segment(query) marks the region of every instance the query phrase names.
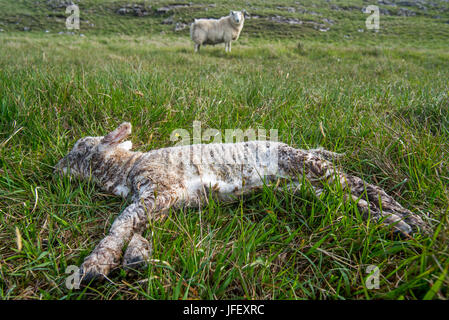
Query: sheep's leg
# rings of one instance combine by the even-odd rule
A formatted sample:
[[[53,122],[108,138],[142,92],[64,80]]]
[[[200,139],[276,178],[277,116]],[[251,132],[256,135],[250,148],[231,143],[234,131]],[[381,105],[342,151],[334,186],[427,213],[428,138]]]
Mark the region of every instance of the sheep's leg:
[[[140,269],[146,266],[150,256],[152,252],[152,247],[150,243],[138,233],[135,233],[129,243],[124,255],[123,261],[123,265],[125,269],[131,270]]]
[[[196,53],[199,52],[200,48],[201,45],[199,44],[195,44],[194,48],[194,52]]]
[[[228,42],[225,42],[225,52],[228,52],[228,48],[229,44]]]
[[[156,200],[154,200],[153,193],[152,191],[148,197],[143,196],[140,201],[143,201],[147,207],[152,207],[154,212],[161,214],[168,210],[171,207],[177,207],[181,202],[188,206],[198,206],[200,200],[194,195],[189,197],[181,185],[177,185],[157,196]],[[152,246],[149,241],[142,237],[139,233],[135,233],[129,243],[124,255],[123,264],[124,268],[128,270],[133,270],[140,269],[146,266],[152,251]]]
[[[365,182],[361,178],[343,173],[330,162],[312,153],[288,147],[280,150],[280,166],[291,176],[305,175],[308,181],[310,181],[317,195],[320,195],[325,184],[332,184],[339,183],[343,190],[349,191],[349,196],[346,195],[345,200],[354,200],[357,204],[358,209],[366,216],[376,221],[383,219],[383,223],[394,225],[394,229],[404,234],[409,234],[418,229],[426,230],[425,222],[417,215],[404,208],[383,190],[378,187]]]
[[[326,150],[324,148],[320,147],[321,148],[313,149],[308,149],[307,152],[317,156],[325,160],[332,161],[337,160],[343,157],[345,155],[343,154],[337,153]]]
[[[143,204],[138,203],[133,203],[125,209],[122,213],[114,222],[107,236],[103,239],[100,242],[89,256],[84,261],[80,268],[81,280],[83,282],[100,279],[105,276],[114,268],[118,266],[122,251],[123,246],[130,240],[135,230],[143,227],[146,217],[146,211]]]
[[[111,270],[119,265],[122,250],[126,243],[130,240],[129,247],[126,253],[126,262],[132,262],[137,265],[141,261],[146,259],[151,249],[149,244],[140,235],[149,219],[153,219],[155,216],[164,212],[175,202],[171,194],[165,194],[162,192],[155,199],[153,195],[147,197],[141,198],[126,208],[122,213],[114,222],[107,236],[100,242],[89,256],[84,261],[80,269],[81,281],[88,282],[101,279],[108,275]]]
[[[231,52],[231,40],[228,44],[228,52]]]
[[[345,201],[353,200],[357,204],[357,208],[362,212],[365,218],[369,217],[375,221],[383,220],[386,225],[393,225],[395,230],[407,235],[412,233],[421,228],[424,232],[425,227],[424,223],[420,217],[404,208],[390,196],[381,188],[365,182],[361,178],[354,176],[344,174],[334,170],[326,183],[339,183],[343,190],[347,190],[350,192],[344,196]],[[321,194],[322,190],[319,186],[315,188],[318,196]]]

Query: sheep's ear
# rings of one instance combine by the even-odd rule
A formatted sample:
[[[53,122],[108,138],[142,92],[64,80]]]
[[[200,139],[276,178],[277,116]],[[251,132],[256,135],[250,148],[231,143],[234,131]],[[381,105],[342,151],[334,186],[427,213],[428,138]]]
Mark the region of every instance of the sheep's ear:
[[[128,137],[131,133],[131,129],[132,127],[130,123],[128,122],[123,122],[118,128],[111,132],[102,139],[100,143],[100,148],[103,149],[109,147],[114,146],[118,144]]]

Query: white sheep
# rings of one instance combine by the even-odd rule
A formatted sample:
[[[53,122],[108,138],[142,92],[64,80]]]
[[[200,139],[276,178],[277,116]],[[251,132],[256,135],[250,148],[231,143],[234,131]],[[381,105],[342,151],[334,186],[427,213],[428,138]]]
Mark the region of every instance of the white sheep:
[[[294,148],[283,143],[268,141],[255,141],[238,143],[212,144],[199,144],[159,149],[144,153],[131,151],[132,143],[124,140],[131,134],[131,123],[123,123],[115,130],[103,137],[85,137],[76,142],[73,148],[56,166],[55,171],[60,173],[96,181],[102,188],[114,194],[129,198],[132,202],[116,219],[112,225],[108,234],[85,260],[80,270],[82,282],[103,278],[114,268],[118,267],[123,249],[128,243],[123,262],[124,267],[144,265],[151,252],[151,244],[140,235],[149,221],[162,214],[166,214],[171,208],[190,207],[201,207],[206,205],[211,194],[223,201],[237,201],[241,195],[262,189],[266,184],[278,185],[282,180],[294,190],[307,180],[317,195],[321,194],[326,185],[340,185],[345,192],[345,199],[353,201],[366,218],[390,224],[399,232],[409,234],[419,229],[425,230],[426,226],[420,217],[403,207],[380,188],[365,182],[358,177],[343,173],[334,163],[328,160],[339,155],[322,149],[304,150]]]
[[[213,45],[221,43],[225,43],[225,52],[231,52],[231,41],[236,41],[239,37],[244,25],[244,16],[245,10],[241,11],[230,11],[229,16],[222,17],[219,19],[197,19],[191,24],[190,31],[191,38],[195,45],[195,52],[199,51],[201,45]]]

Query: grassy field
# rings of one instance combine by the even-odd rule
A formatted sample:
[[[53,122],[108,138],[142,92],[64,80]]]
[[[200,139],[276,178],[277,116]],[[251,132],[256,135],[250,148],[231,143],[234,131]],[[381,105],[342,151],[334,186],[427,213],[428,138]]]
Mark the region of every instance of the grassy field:
[[[0,47],[0,298],[10,299],[448,299],[449,123],[449,3],[436,0],[424,10],[413,9],[417,15],[407,17],[395,15],[400,6],[390,8],[391,15],[381,16],[381,30],[377,33],[365,29],[366,13],[345,8],[366,6],[371,3],[359,1],[300,1],[308,14],[277,7],[300,6],[293,1],[274,2],[252,1],[236,5],[229,0],[213,6],[206,0],[174,12],[175,20],[187,23],[195,16],[218,17],[241,7],[262,18],[247,20],[240,40],[234,44],[232,53],[225,54],[223,46],[207,47],[196,56],[186,30],[174,31],[174,25],[160,24],[173,13],[155,14],[165,3],[153,1],[148,16],[120,15],[117,10],[127,5],[126,1],[80,1],[81,30],[72,35],[58,33],[64,30],[65,8],[52,8],[53,1],[0,1],[5,10],[0,13]],[[171,212],[166,220],[157,222],[144,234],[155,246],[149,267],[133,277],[117,269],[107,281],[91,288],[66,289],[66,266],[79,265],[101,239],[127,201],[101,192],[93,183],[53,176],[53,167],[81,136],[105,134],[124,121],[132,122],[134,148],[142,151],[174,145],[169,134],[177,128],[191,131],[194,120],[201,121],[202,129],[278,129],[279,140],[300,148],[322,147],[346,155],[340,162],[345,170],[385,189],[405,207],[421,215],[433,230],[406,240],[392,237],[390,229],[361,220],[353,206],[343,203],[341,193],[329,192],[316,199],[306,187],[297,194],[267,188],[230,205],[211,200],[202,210],[182,210]],[[313,24],[292,25],[269,20],[276,15],[321,23],[324,17],[335,21],[327,33],[315,29]],[[379,266],[380,288],[368,289],[365,282],[369,265]]]

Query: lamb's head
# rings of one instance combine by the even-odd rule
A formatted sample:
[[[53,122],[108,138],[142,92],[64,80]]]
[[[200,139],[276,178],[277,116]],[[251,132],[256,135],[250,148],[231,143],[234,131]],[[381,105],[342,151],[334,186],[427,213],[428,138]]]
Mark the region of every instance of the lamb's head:
[[[66,174],[82,178],[89,177],[91,173],[92,165],[98,162],[103,162],[109,156],[118,151],[129,151],[132,147],[131,141],[124,141],[131,133],[131,124],[127,122],[124,122],[116,129],[105,136],[93,137],[85,137],[78,140],[72,149],[64,158],[59,161],[55,167],[55,172],[65,176]]]
[[[244,20],[244,12],[242,11],[230,11],[230,15],[232,22],[238,25],[239,25],[243,24]]]

